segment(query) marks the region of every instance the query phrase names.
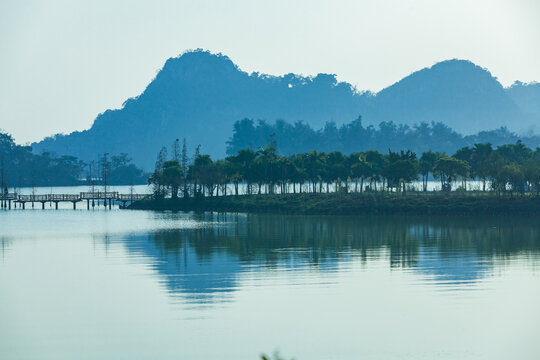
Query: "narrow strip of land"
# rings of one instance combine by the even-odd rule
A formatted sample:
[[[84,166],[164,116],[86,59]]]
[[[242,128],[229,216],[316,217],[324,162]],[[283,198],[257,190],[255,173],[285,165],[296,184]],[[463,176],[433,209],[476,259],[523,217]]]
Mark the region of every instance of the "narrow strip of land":
[[[411,215],[459,215],[478,214],[501,215],[540,215],[540,197],[530,196],[514,196],[443,194],[413,194],[403,195],[394,193],[364,194],[353,193],[345,194],[338,193],[322,194],[302,193],[304,194],[274,194],[207,197],[168,199],[148,199],[135,202],[128,207],[132,209],[190,211],[249,212],[284,213],[291,214],[323,214],[346,215],[373,214]]]

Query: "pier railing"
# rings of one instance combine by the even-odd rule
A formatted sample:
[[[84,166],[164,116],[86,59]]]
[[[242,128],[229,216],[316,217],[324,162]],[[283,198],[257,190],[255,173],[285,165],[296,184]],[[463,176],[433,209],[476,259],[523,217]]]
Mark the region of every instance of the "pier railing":
[[[80,201],[81,199],[79,195],[73,194],[50,194],[49,196],[49,200],[52,201]]]
[[[19,195],[16,193],[0,193],[0,207],[5,208],[11,208],[11,203],[18,204],[24,209],[26,203],[41,203],[43,209],[46,202],[52,202],[56,204],[55,207],[58,208],[58,202],[72,202],[75,210],[77,202],[85,201],[88,203],[86,207],[90,208],[90,203],[92,203],[92,207],[96,206],[94,201],[102,200],[105,206],[108,202],[109,209],[114,201],[122,203],[121,207],[125,207],[126,203],[145,199],[150,195],[146,194],[120,194],[117,192],[82,192],[78,194],[43,194]]]
[[[18,197],[16,193],[0,193],[0,200],[4,200],[8,201],[9,200],[13,201],[17,199],[17,197]]]
[[[36,202],[49,201],[50,194],[46,194],[44,195],[19,195],[17,201],[22,202]]]
[[[80,195],[81,200],[88,200],[107,199],[116,199],[118,196],[118,192],[81,192]]]
[[[133,201],[142,200],[148,197],[150,195],[144,194],[118,194],[117,199],[119,201]]]

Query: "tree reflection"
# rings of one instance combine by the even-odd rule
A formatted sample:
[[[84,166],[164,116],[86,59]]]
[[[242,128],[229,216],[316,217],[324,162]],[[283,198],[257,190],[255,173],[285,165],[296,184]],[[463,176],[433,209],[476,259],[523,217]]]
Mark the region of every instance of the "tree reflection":
[[[146,235],[128,237],[125,242],[130,250],[144,255],[162,277],[169,292],[196,303],[210,303],[228,299],[228,295],[237,288],[239,275],[243,273],[264,270],[296,270],[329,272],[342,269],[341,265],[358,262],[366,266],[371,260],[388,259],[390,269],[412,269],[421,274],[429,274],[445,281],[467,283],[473,283],[484,276],[487,270],[520,254],[538,254],[540,247],[540,228],[534,218],[434,217],[381,217],[301,216],[257,214],[197,213],[190,217],[202,225],[195,228],[157,231]],[[155,213],[160,220],[175,221],[181,215],[173,213]]]

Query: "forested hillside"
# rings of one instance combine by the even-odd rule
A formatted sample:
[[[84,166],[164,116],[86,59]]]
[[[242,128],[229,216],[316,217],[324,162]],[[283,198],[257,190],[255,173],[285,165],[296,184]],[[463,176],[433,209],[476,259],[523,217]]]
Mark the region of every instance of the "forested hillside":
[[[9,134],[0,131],[0,188],[4,191],[8,190],[11,192],[13,188],[39,186],[84,185],[94,181],[95,185],[100,185],[104,179],[109,184],[146,184],[146,174],[134,165],[127,154],[112,155],[104,154],[89,162],[84,162],[76,157],[69,155],[58,156],[48,152],[40,154],[34,154],[29,146],[23,146],[17,145]]]
[[[242,118],[267,119],[284,119],[292,123],[302,121],[313,128],[319,128],[329,121],[339,126],[349,123],[362,114],[365,125],[376,125],[386,121],[410,126],[423,122],[440,122],[463,134],[469,135],[481,131],[492,130],[505,126],[512,131],[534,129],[540,121],[540,116],[534,110],[540,100],[532,91],[505,90],[490,72],[468,61],[449,60],[418,71],[376,94],[359,91],[349,83],[337,81],[336,76],[331,74],[319,74],[315,76],[292,75],[274,76],[241,71],[228,57],[198,50],[168,60],[156,77],[139,96],[126,101],[121,109],[107,110],[98,115],[90,129],[66,135],[55,135],[31,146],[36,153],[53,152],[62,155],[72,155],[86,161],[94,157],[96,153],[129,153],[137,164],[148,170],[154,166],[154,155],[163,144],[170,144],[177,138],[187,138],[190,146],[202,145],[202,150],[216,157],[224,157],[226,150],[226,142],[232,134],[233,124]],[[375,148],[388,147],[384,142],[375,144]]]
[[[346,154],[366,150],[377,150],[383,152],[391,150],[409,149],[418,153],[430,150],[449,153],[453,153],[460,148],[480,143],[490,143],[495,146],[517,142],[519,140],[533,149],[540,146],[540,135],[520,136],[503,127],[492,131],[484,131],[470,135],[462,135],[442,123],[422,123],[411,126],[407,125],[399,125],[392,122],[383,122],[376,126],[364,126],[361,117],[349,123],[338,126],[335,122],[330,122],[320,129],[315,129],[303,122],[290,123],[283,120],[278,120],[272,123],[261,120],[244,119],[235,123],[232,137],[228,142],[227,153],[232,155],[241,149],[248,148],[256,150],[264,147],[271,141],[275,142],[281,154],[288,155],[307,152],[315,149],[326,152],[338,150]]]

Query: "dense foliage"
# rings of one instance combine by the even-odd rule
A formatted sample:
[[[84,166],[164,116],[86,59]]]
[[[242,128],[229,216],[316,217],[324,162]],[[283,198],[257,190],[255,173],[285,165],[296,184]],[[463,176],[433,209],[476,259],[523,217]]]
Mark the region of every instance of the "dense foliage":
[[[265,146],[269,138],[273,138],[279,148],[281,155],[291,155],[310,151],[314,149],[326,152],[338,150],[346,154],[364,150],[376,150],[387,153],[388,149],[395,151],[402,149],[410,149],[418,154],[430,150],[449,153],[453,153],[460,148],[480,143],[490,143],[496,146],[520,141],[533,148],[540,147],[540,136],[534,136],[524,137],[516,135],[505,128],[491,131],[484,131],[474,135],[463,136],[442,123],[421,123],[413,126],[403,125],[398,125],[392,122],[382,122],[377,126],[364,126],[361,116],[354,121],[338,127],[334,122],[328,122],[322,129],[316,130],[303,122],[298,122],[291,124],[283,120],[277,120],[274,124],[261,120],[256,122],[251,119],[244,119],[235,123],[232,137],[228,142],[227,154],[231,155],[235,154],[241,149],[249,148],[256,150]]]
[[[494,149],[490,143],[476,144],[471,147],[463,147],[450,156],[443,152],[424,151],[420,157],[410,150],[382,153],[376,150],[356,152],[346,155],[339,151],[325,152],[312,151],[289,156],[279,156],[275,141],[258,150],[242,149],[222,160],[213,161],[209,155],[196,154],[192,164],[187,164],[185,148],[180,162],[178,156],[172,160],[167,160],[165,147],[159,154],[154,174],[149,178],[149,183],[154,185],[154,194],[161,199],[169,194],[174,198],[179,197],[180,189],[184,197],[226,195],[230,183],[235,195],[241,194],[240,188],[245,189],[244,193],[252,194],[345,192],[408,191],[408,184],[421,178],[422,190],[427,191],[427,179],[431,176],[439,180],[441,191],[451,191],[453,185],[459,184],[459,190],[466,191],[468,180],[479,179],[482,183],[482,191],[491,190],[498,192],[540,193],[540,147],[534,151],[519,142],[512,144],[502,145]]]
[[[0,186],[4,192],[9,188],[28,186],[55,186],[78,185],[89,183],[101,184],[104,180],[109,184],[119,184],[142,183],[146,180],[146,174],[134,165],[126,154],[108,157],[108,155],[101,156],[99,160],[86,163],[73,156],[59,156],[46,152],[39,155],[32,153],[30,146],[16,145],[12,137],[8,134],[0,131]]]

